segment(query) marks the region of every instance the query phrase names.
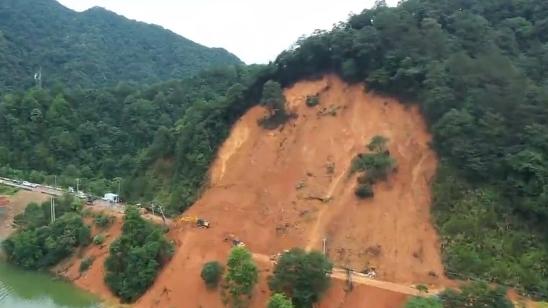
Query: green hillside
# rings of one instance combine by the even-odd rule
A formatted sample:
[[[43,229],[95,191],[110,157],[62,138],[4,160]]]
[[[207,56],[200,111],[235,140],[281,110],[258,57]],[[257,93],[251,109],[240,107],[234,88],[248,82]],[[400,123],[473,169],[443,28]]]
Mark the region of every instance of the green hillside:
[[[447,275],[464,280],[470,278],[512,286],[535,298],[548,299],[548,87],[548,2],[541,0],[406,0],[393,9],[381,2],[327,31],[319,31],[282,53],[275,62],[265,67],[234,67],[209,71],[183,80],[162,83],[154,86],[120,86],[99,90],[79,90],[61,86],[6,95],[0,100],[0,175],[16,176],[36,181],[52,181],[51,174],[60,174],[60,182],[69,183],[81,177],[84,189],[99,193],[114,185],[116,177],[122,177],[123,197],[132,201],[155,201],[165,205],[169,215],[186,210],[198,196],[210,164],[233,123],[252,105],[259,102],[263,84],[270,79],[286,86],[302,79],[311,79],[325,73],[336,73],[350,83],[366,83],[367,88],[419,104],[434,137],[432,145],[441,160],[433,187],[433,216],[441,237]],[[94,10],[80,15],[57,6],[80,21],[93,14],[105,15],[104,11]],[[137,71],[148,70],[145,63],[128,59]],[[5,39],[1,46],[12,44],[21,50],[24,46]],[[110,61],[118,55],[104,55]],[[5,0],[0,5],[16,2]],[[75,81],[67,78],[67,86]]]
[[[222,49],[204,47],[158,26],[133,21],[101,8],[93,8],[81,13],[75,12],[64,7],[54,0],[2,0],[0,4],[0,90],[29,88],[34,82],[34,75],[42,66],[44,86],[53,86],[59,84],[66,86],[80,86],[86,88],[113,85],[120,81],[143,83],[150,83],[177,78],[184,78],[212,66],[242,63],[237,57]]]

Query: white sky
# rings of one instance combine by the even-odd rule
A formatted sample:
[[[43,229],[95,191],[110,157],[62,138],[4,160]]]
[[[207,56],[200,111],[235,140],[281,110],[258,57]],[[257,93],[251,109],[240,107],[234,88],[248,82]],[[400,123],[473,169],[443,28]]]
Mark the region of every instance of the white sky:
[[[62,4],[79,12],[94,6],[104,7],[128,18],[160,25],[200,44],[211,47],[222,47],[235,54],[246,63],[265,63],[274,59],[279,53],[292,45],[300,36],[310,34],[316,29],[329,29],[337,22],[346,20],[351,12],[358,13],[374,4],[375,0],[271,0],[267,1],[261,0],[58,0]],[[395,5],[398,0],[387,0],[388,5]]]

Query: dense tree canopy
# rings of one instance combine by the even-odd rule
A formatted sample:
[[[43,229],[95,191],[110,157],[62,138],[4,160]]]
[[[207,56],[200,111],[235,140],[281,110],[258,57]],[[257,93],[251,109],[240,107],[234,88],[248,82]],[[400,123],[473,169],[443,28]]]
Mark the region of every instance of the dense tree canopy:
[[[1,243],[9,262],[26,269],[40,269],[52,266],[71,254],[77,247],[86,245],[90,243],[90,228],[84,224],[80,213],[81,205],[68,195],[63,198],[57,200],[55,209],[57,219],[51,224],[50,203],[49,200],[40,205],[30,203],[23,214],[17,216],[15,221],[19,230]]]
[[[187,77],[208,67],[242,63],[237,57],[222,49],[210,48],[200,45],[160,27],[130,20],[98,7],[80,13],[69,10],[54,0],[1,0],[0,5],[0,91],[10,89],[21,89],[34,84],[34,75],[42,66],[42,77],[44,86],[59,84],[88,88],[100,86],[113,85],[120,81],[143,83],[151,83],[170,79]]]
[[[224,69],[212,70],[181,81],[174,81],[143,88],[122,85],[108,89],[67,91],[60,88],[44,90],[33,88],[24,93],[7,94],[0,99],[0,175],[54,184],[53,174],[57,174],[57,186],[76,186],[76,178],[80,179],[80,189],[100,195],[110,190],[116,191],[121,180],[123,197],[130,200],[149,200],[158,199],[169,206],[168,212],[179,212],[191,203],[204,179],[209,163],[213,158],[218,145],[224,140],[233,121],[248,108],[250,100],[243,100],[244,94],[253,92],[249,86],[255,79],[255,67],[245,68],[228,67]]]

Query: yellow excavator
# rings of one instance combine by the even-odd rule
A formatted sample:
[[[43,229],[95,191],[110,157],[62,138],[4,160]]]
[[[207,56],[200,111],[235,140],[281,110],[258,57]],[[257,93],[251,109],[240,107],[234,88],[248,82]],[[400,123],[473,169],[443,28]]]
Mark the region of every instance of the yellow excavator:
[[[178,219],[179,224],[180,223],[193,223],[197,226],[201,228],[210,228],[210,223],[206,220],[205,219],[193,216],[183,216]]]

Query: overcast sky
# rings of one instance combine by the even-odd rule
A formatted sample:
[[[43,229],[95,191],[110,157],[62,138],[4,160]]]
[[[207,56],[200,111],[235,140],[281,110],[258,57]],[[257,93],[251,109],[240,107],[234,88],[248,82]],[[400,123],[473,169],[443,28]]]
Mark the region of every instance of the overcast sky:
[[[160,25],[198,43],[211,47],[222,47],[235,54],[246,63],[265,63],[274,59],[279,53],[292,45],[301,35],[310,34],[316,29],[329,29],[333,24],[347,19],[350,13],[358,13],[374,4],[375,0],[278,0],[274,1],[250,0],[58,0],[62,4],[79,12],[94,6],[101,6],[132,19]],[[398,0],[387,0],[388,5],[395,5]]]

